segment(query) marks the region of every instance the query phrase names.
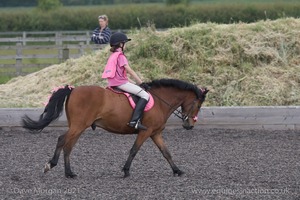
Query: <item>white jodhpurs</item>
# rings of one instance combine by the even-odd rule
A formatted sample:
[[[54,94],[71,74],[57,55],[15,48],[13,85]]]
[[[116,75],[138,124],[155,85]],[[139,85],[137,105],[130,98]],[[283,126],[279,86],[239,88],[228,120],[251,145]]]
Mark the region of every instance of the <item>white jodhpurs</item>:
[[[129,82],[124,84],[116,87],[124,91],[138,96],[148,101],[150,97],[148,93],[140,87],[139,86]]]

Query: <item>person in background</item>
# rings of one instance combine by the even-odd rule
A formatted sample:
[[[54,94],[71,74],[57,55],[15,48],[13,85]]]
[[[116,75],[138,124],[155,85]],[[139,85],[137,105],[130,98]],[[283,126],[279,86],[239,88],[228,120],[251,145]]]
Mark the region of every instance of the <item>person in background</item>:
[[[100,15],[98,18],[99,23],[99,27],[95,28],[92,35],[91,40],[93,42],[96,44],[108,44],[110,40],[111,35],[111,31],[109,27],[108,26],[108,17],[105,15]]]

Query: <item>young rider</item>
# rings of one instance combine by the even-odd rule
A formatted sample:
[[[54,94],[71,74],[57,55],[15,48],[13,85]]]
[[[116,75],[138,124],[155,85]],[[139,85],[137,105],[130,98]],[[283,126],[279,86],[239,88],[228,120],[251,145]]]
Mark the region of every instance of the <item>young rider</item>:
[[[110,44],[111,48],[110,51],[112,52],[108,60],[104,71],[101,78],[107,78],[109,87],[116,87],[126,92],[136,95],[140,97],[133,112],[132,117],[130,121],[127,125],[136,129],[145,130],[148,128],[143,126],[140,120],[144,111],[144,109],[149,99],[149,94],[145,91],[146,90],[149,89],[147,84],[143,83],[142,81],[133,69],[129,66],[128,61],[126,57],[123,53],[125,46],[126,42],[131,40],[124,34],[120,32],[116,32],[111,36],[110,40]],[[132,83],[132,82],[127,76],[127,72],[136,82],[136,84]],[[144,91],[141,87],[146,88]]]

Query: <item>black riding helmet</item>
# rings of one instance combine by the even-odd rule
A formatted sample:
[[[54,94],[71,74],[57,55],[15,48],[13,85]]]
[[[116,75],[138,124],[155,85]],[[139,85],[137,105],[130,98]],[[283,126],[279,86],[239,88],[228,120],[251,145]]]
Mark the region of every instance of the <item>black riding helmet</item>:
[[[132,39],[130,39],[123,33],[119,32],[115,32],[110,38],[110,46],[115,46],[121,43],[125,43],[131,40]]]

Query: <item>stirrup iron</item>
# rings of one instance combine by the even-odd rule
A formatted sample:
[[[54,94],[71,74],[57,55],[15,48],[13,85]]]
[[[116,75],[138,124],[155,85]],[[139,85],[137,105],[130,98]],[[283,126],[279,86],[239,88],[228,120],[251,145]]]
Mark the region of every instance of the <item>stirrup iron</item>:
[[[136,129],[137,130],[147,130],[147,127],[143,126],[140,121],[139,119],[137,122],[133,121],[129,122],[128,125],[129,126]]]

